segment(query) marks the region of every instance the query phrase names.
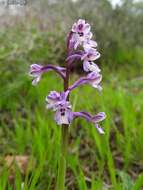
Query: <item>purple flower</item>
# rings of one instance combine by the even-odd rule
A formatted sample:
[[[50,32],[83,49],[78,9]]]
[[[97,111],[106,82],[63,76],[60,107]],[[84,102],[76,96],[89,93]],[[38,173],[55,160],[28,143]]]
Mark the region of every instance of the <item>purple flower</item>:
[[[93,116],[86,112],[82,111],[83,112],[73,112],[74,119],[78,118],[79,117],[85,118],[87,121],[94,123],[94,124],[96,128],[100,134],[104,134],[104,132],[102,128],[100,127],[98,123],[102,121],[106,118],[106,116],[104,112],[101,112],[96,115]]]
[[[87,48],[86,47],[85,52],[81,57],[81,60],[85,61],[83,63],[83,67],[84,71],[89,72],[89,71],[100,72],[100,69],[99,68],[93,61],[99,58],[100,57],[100,53],[95,49],[91,48]]]
[[[83,46],[84,49],[92,48],[96,48],[97,46],[97,42],[96,41],[87,39],[87,40],[84,41]]]
[[[88,41],[92,38],[92,33],[90,32],[90,28],[91,28],[89,24],[84,21],[86,20],[79,19],[76,24],[75,22],[72,27],[72,33],[73,31],[70,42],[74,44],[74,49],[78,49],[76,48],[80,45],[84,45],[83,44]]]
[[[84,53],[81,57],[81,60],[88,61],[94,61],[100,57],[100,54],[96,49],[92,48],[86,48]]]
[[[59,66],[49,65],[44,66],[36,64],[32,64],[30,67],[30,70],[29,75],[35,79],[32,81],[33,86],[34,85],[38,85],[36,84],[40,81],[42,74],[45,72],[49,72],[47,71],[53,70],[59,74],[64,80],[65,76],[65,68]]]
[[[73,120],[79,117],[85,118],[86,120],[95,124],[95,126],[99,132],[99,133],[103,134],[104,132],[102,128],[98,125],[98,123],[104,120],[106,116],[104,112],[101,112],[94,116],[93,116],[88,113],[83,111],[79,112],[72,112],[71,106],[70,102],[66,100],[67,96],[68,96],[68,92],[63,93],[59,93],[55,91],[51,91],[49,95],[48,95],[46,99],[47,107],[49,109],[53,109],[51,110],[55,111],[55,121],[56,121],[58,125],[66,124],[70,124]]]
[[[104,132],[102,128],[100,127],[98,123],[102,121],[106,118],[106,114],[103,112],[98,113],[97,115],[93,116],[91,120],[95,125],[96,128],[100,134],[104,134]]]
[[[75,23],[73,24],[72,28],[72,32],[76,33],[80,35],[89,33],[91,28],[89,24],[84,21],[86,20],[80,19]]]
[[[56,112],[55,115],[55,121],[56,121],[58,125],[66,124],[70,124],[70,122],[71,122],[73,118],[73,114],[71,110],[71,106],[69,102],[69,101],[66,100],[69,92],[65,92],[59,93],[55,91],[51,91],[47,97],[46,98],[46,103],[47,105],[45,106],[49,109],[51,109]]]
[[[47,109],[51,109],[56,110],[58,105],[62,103],[60,102],[66,101],[67,97],[69,93],[68,91],[66,92],[62,92],[60,93],[55,91],[51,91],[47,97],[46,98],[46,107]]]
[[[95,72],[99,73],[101,71],[97,64],[93,63],[95,62],[89,61],[84,61],[83,63],[83,67],[84,71],[88,72],[92,71],[90,72]]]
[[[83,65],[83,70],[87,72],[94,72],[92,71],[99,73],[101,71],[100,68],[92,61],[97,59],[101,56],[100,55],[95,49],[91,48],[89,52],[85,52],[83,51],[77,52],[69,56],[68,57],[66,60],[67,61],[69,65],[73,63],[74,61],[83,60],[84,60]]]
[[[33,85],[35,85],[40,81],[42,73],[41,70],[42,70],[42,66],[37,64],[33,64],[30,66],[30,70],[29,75],[33,77],[34,79],[32,82]]]
[[[51,91],[47,97],[46,98],[46,108],[49,109],[55,109],[56,105],[61,99],[61,94],[55,91]]]
[[[80,19],[75,23],[73,24],[72,29],[68,37],[68,44],[69,52],[71,52],[67,55],[69,55],[67,59],[68,63],[71,64],[72,62],[80,59],[83,60],[83,67],[84,71],[88,72],[92,72],[92,71],[96,72],[100,72],[100,70],[98,66],[92,61],[94,61],[100,57],[100,53],[95,49],[93,49],[97,47],[97,43],[95,41],[91,40],[92,36],[92,34],[90,30],[91,28],[89,24],[85,22],[85,20]],[[77,52],[72,51],[72,48],[76,50],[79,45],[83,46],[84,51],[75,51]]]
[[[82,77],[78,80],[71,86],[70,86],[68,90],[70,91],[79,86],[85,84],[89,84],[95,88],[96,88],[101,91],[102,90],[102,86],[101,88],[100,83],[102,79],[102,75],[96,72],[92,72],[87,75],[88,76]]]
[[[70,102],[66,100],[68,96],[69,92],[69,91],[64,92],[60,93],[55,91],[51,91],[47,97],[46,98],[47,108],[52,110],[55,111],[55,121],[56,121],[58,125],[66,124],[70,124],[73,120],[80,117],[84,118],[89,122],[95,123],[94,124],[97,129],[99,133],[104,134],[104,132],[102,128],[100,127],[98,123],[104,120],[106,116],[104,112],[101,112],[96,115],[92,116],[92,115],[84,111],[78,112],[72,112],[71,106]]]
[[[91,28],[91,27],[87,22],[86,24],[85,20],[80,19],[75,23],[73,24],[72,29],[70,35],[70,43],[67,45],[70,47],[74,47],[72,48],[77,49],[78,46],[83,45],[84,50],[86,48],[97,47],[97,43],[95,41],[91,40],[91,39],[93,35],[90,30]]]
[[[35,85],[39,82],[43,73],[53,70],[57,73],[63,78],[64,82],[64,89],[67,89],[63,92],[58,92],[52,90],[46,98],[46,108],[50,109],[55,112],[55,120],[58,125],[64,125],[62,124],[69,125],[75,119],[80,117],[85,119],[89,122],[93,123],[100,134],[104,134],[103,129],[99,125],[100,122],[104,120],[106,116],[104,112],[101,112],[95,115],[91,115],[90,113],[84,111],[76,112],[72,112],[72,107],[69,101],[69,95],[73,89],[81,85],[85,84],[89,84],[93,87],[99,89],[97,90],[102,90],[102,87],[100,85],[102,78],[99,67],[93,62],[100,57],[100,53],[96,50],[97,44],[96,42],[92,40],[92,34],[90,30],[91,29],[90,25],[83,20],[84,19],[80,19],[75,23],[74,23],[70,32],[67,38],[67,54],[68,56],[66,60],[67,63],[65,68],[59,66],[49,65],[44,66],[36,64],[31,64],[29,74],[34,78],[31,84]],[[69,79],[70,70],[70,66],[73,62],[78,60],[83,61],[83,67],[84,71],[89,72],[86,76],[79,78],[74,84],[69,87],[68,83]],[[81,45],[81,49],[76,50]]]
[[[70,124],[73,119],[73,112],[72,112],[70,103],[67,101],[61,101],[57,106],[55,110],[56,110],[55,117],[55,121],[56,121],[58,125],[66,124]]]
[[[93,72],[91,73],[89,73],[87,77],[88,77],[89,81],[88,83],[93,87],[98,89],[100,92],[102,90],[102,86],[101,88],[100,83],[102,79],[102,75],[98,74],[100,73]]]

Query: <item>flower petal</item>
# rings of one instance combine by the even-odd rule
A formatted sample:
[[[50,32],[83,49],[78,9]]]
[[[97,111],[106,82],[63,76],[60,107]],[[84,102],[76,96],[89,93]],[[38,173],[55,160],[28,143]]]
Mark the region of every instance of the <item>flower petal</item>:
[[[32,80],[32,85],[35,86],[36,86],[39,81],[40,81],[41,77],[41,75],[40,75],[36,77],[35,77],[33,81]]]
[[[105,134],[104,130],[97,124],[95,126],[99,133],[101,134]]]
[[[84,61],[83,64],[83,68],[85,72],[90,72],[88,71],[95,72],[99,73],[101,70],[100,69],[95,63],[87,61]]]

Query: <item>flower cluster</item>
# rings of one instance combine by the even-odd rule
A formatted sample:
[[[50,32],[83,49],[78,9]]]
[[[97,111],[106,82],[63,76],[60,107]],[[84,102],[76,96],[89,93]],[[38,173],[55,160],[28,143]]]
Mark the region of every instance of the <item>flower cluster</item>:
[[[70,43],[71,44],[70,47],[72,49],[77,50],[77,48],[83,48],[79,51],[71,51],[69,58],[68,56],[68,60],[70,63],[72,62],[76,59],[81,59],[83,62],[83,68],[85,72],[95,72],[99,73],[100,71],[99,67],[93,62],[93,61],[97,60],[100,56],[100,53],[97,51],[96,46],[97,48],[97,43],[91,39],[93,35],[90,30],[91,28],[89,24],[84,21],[86,20],[79,19],[78,22],[73,24],[71,36]]]
[[[67,79],[67,68],[68,72],[71,64],[77,60],[81,60],[83,64],[83,69],[87,74],[87,75],[78,79],[75,83],[68,87],[65,91],[60,93],[52,90],[46,98],[46,105],[47,109],[52,109],[55,113],[55,120],[59,126],[63,124],[69,125],[75,118],[81,117],[94,124],[98,131],[102,134],[104,133],[103,129],[100,127],[98,123],[104,120],[106,116],[104,112],[101,112],[95,115],[92,115],[84,111],[78,112],[73,112],[72,107],[68,99],[69,95],[71,91],[79,86],[84,84],[88,84],[100,91],[102,90],[100,83],[102,79],[102,75],[100,73],[100,68],[93,62],[100,57],[100,53],[96,49],[98,43],[92,40],[91,26],[84,20],[80,19],[75,23],[74,23],[68,36],[67,43],[68,56],[66,60],[67,63],[66,68],[52,65],[43,66],[36,64],[31,65],[30,70],[30,74],[34,79],[32,83],[34,86],[39,82],[43,73],[53,70],[57,73],[62,77],[64,81]]]

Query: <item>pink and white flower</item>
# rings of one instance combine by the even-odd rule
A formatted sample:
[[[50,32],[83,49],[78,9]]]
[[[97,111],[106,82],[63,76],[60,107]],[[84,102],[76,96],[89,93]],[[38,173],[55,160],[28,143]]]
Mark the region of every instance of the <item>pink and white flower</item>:
[[[92,48],[86,48],[84,53],[81,57],[81,60],[83,60],[83,67],[84,71],[89,72],[89,71],[94,72],[92,71],[96,72],[100,72],[100,70],[98,66],[92,61],[94,61],[100,57],[100,54],[96,49]]]
[[[38,64],[33,64],[29,66],[31,67],[30,68],[29,75],[34,78],[32,82],[33,85],[37,85],[37,84],[40,80],[43,73],[46,72],[53,70],[57,73],[64,79],[65,77],[65,68],[63,67],[52,65],[48,64],[50,65],[43,66]]]
[[[38,85],[36,84],[40,81],[42,73],[42,66],[37,64],[33,64],[30,66],[30,70],[29,75],[34,78],[32,82],[33,85]]]
[[[63,101],[61,102],[59,103],[61,104],[58,104],[55,110],[56,110],[55,117],[55,121],[56,121],[58,125],[66,124],[70,124],[73,119],[73,113],[71,109],[71,104],[67,101]]]
[[[101,85],[100,87],[100,83],[102,80],[102,75],[96,72],[92,72],[87,75],[88,76],[82,77],[78,80],[72,85],[70,86],[68,90],[71,91],[79,86],[83,85],[84,84],[89,84],[93,87],[98,89],[100,92],[102,89]]]
[[[54,110],[56,106],[56,105],[61,99],[61,94],[55,91],[51,91],[47,97],[46,98],[46,108],[49,109],[53,109]]]
[[[84,21],[86,20],[79,19],[76,24],[75,22],[72,27],[72,31],[71,29],[72,33],[71,40],[70,39],[71,43],[75,44],[74,45],[74,49],[77,49],[77,47],[84,44],[89,41],[92,37],[93,36],[90,30],[91,28],[89,24]]]

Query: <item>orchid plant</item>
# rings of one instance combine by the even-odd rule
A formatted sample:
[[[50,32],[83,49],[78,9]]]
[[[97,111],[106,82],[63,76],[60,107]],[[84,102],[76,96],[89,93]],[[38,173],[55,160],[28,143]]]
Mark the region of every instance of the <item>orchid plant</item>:
[[[35,85],[41,80],[42,74],[52,70],[56,72],[63,80],[64,84],[64,88],[63,92],[51,91],[46,98],[46,108],[51,110],[55,112],[54,118],[56,123],[62,126],[62,135],[61,150],[61,154],[59,164],[58,176],[57,183],[57,190],[64,190],[65,186],[66,163],[66,159],[68,140],[68,129],[71,124],[75,119],[80,117],[85,119],[89,122],[93,123],[96,128],[100,134],[104,134],[104,130],[99,126],[99,122],[103,121],[106,116],[104,112],[101,112],[95,115],[89,113],[84,111],[76,112],[72,111],[72,106],[69,100],[69,96],[72,90],[84,84],[89,84],[94,88],[100,91],[102,90],[100,83],[102,79],[102,75],[100,74],[101,70],[94,62],[96,60],[100,57],[100,53],[97,50],[97,43],[91,39],[93,35],[91,31],[91,27],[84,19],[80,19],[75,23],[74,23],[68,35],[67,40],[67,51],[66,66],[62,67],[53,65],[48,65],[44,66],[37,64],[32,64],[30,67],[30,75],[33,79],[32,84]],[[71,64],[77,60],[83,62],[83,70],[88,74],[85,76],[80,78],[73,84],[69,86],[70,68]]]

